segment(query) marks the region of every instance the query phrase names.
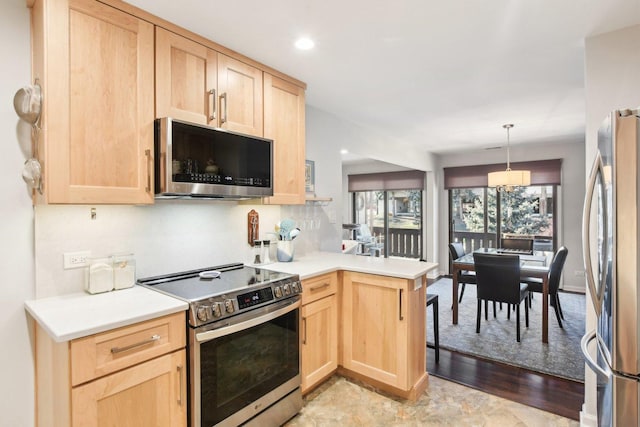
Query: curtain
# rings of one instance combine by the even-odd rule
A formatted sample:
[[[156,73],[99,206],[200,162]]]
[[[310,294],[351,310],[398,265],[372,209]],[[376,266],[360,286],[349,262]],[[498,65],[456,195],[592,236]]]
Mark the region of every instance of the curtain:
[[[424,189],[425,171],[410,170],[406,171],[379,173],[362,174],[354,175],[348,175],[348,192],[367,191],[383,191]]]
[[[496,164],[456,167],[444,168],[444,189],[487,187],[488,182],[487,173],[492,172],[506,170],[506,163]],[[562,159],[554,159],[548,160],[510,163],[512,170],[531,170],[531,185],[561,185],[561,171]]]

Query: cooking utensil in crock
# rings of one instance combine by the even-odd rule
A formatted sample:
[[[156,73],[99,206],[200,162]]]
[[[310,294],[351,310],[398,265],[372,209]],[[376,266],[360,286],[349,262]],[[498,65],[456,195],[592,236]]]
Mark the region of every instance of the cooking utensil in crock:
[[[37,126],[40,117],[41,109],[42,95],[41,88],[37,80],[34,84],[25,86],[18,90],[14,96],[13,105],[14,103],[14,108],[19,117],[34,126]]]

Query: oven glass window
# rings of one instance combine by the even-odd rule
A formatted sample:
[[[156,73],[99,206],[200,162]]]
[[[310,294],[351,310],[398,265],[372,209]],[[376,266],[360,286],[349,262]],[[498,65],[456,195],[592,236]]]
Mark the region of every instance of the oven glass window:
[[[292,378],[299,374],[298,309],[273,320],[236,333],[218,338],[201,344],[200,348],[201,410],[201,426],[213,426]]]

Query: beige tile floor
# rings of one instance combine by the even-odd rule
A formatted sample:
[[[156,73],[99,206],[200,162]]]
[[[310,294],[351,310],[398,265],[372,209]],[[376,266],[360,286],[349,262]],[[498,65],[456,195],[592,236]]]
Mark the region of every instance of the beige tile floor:
[[[286,424],[287,427],[328,426],[486,426],[579,426],[578,422],[485,393],[445,380],[430,376],[428,389],[417,401],[412,403],[388,397],[360,386],[341,377],[336,376],[305,398],[305,405],[300,413]]]

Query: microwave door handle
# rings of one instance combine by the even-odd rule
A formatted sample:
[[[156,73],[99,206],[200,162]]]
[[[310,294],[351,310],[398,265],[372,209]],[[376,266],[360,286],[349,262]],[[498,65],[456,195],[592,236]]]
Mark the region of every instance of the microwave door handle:
[[[582,235],[583,243],[583,259],[588,288],[590,293],[593,305],[597,316],[601,315],[601,293],[596,287],[591,258],[591,249],[590,230],[592,202],[598,176],[600,174],[601,182],[604,178],[602,160],[600,153],[598,151],[590,174],[585,197],[583,212]],[[604,235],[606,240],[606,202],[602,201],[604,206],[603,212],[605,216],[603,219],[603,225],[605,229]],[[602,246],[606,251],[607,244]],[[606,197],[603,191],[602,198]],[[605,253],[605,265],[606,263],[606,252]]]

